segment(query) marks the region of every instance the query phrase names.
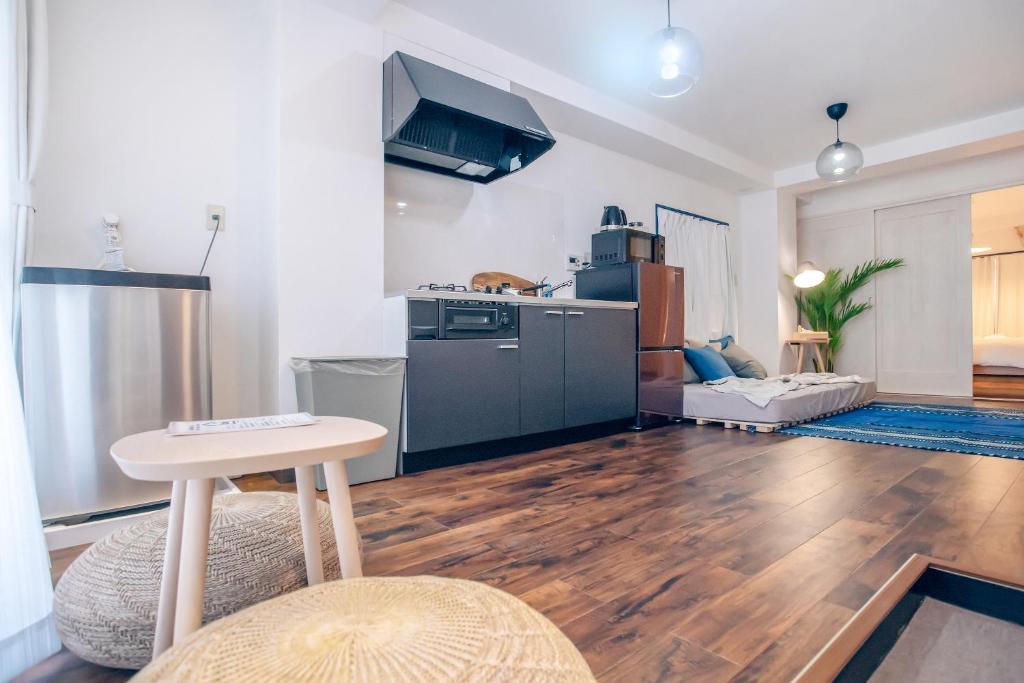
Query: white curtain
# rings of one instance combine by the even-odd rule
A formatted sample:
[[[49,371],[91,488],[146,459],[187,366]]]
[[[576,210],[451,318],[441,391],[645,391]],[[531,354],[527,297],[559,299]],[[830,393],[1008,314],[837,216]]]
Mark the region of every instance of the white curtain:
[[[46,0],[0,0],[0,63],[4,93],[0,115],[0,191],[4,210],[0,217],[0,434],[4,435],[0,456],[0,668],[0,680],[8,680],[29,666],[59,650],[60,644],[52,620],[52,592],[47,551],[43,536],[29,453],[15,362],[14,341],[18,332],[18,282],[30,243],[32,220],[31,184],[39,154],[45,109],[46,79]]]
[[[998,270],[996,261],[990,257],[972,259],[972,303],[973,337],[984,337],[995,333],[997,308],[996,303]]]
[[[667,265],[683,267],[685,271],[685,337],[705,341],[735,334],[737,311],[735,286],[729,249],[728,227],[659,207],[657,211],[660,232],[665,235]]]
[[[1014,253],[973,258],[972,263],[973,297],[973,325],[975,338],[996,334],[1011,337],[1024,337],[1024,253]]]

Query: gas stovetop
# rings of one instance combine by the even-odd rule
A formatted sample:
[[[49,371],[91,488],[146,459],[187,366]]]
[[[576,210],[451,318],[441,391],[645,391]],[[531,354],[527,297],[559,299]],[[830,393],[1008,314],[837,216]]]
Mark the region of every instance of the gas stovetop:
[[[421,285],[416,288],[419,290],[440,291],[461,292],[467,292],[469,291],[467,287],[463,285],[450,284],[436,284],[433,283],[429,284]]]

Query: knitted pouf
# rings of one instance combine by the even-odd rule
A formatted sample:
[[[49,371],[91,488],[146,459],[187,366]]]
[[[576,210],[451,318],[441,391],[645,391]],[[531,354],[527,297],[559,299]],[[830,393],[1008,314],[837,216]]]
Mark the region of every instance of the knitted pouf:
[[[58,630],[64,644],[82,659],[105,666],[139,669],[151,660],[169,511],[165,510],[99,540],[74,561],[61,578],[55,591],[54,611]],[[297,495],[282,492],[224,493],[214,496],[204,599],[204,624],[254,604],[295,590],[307,585]],[[318,501],[320,535],[326,578],[336,578],[340,572],[328,504]]]
[[[324,682],[361,682],[446,681],[492,683],[503,681],[594,681],[588,666],[573,644],[546,618],[515,597],[479,582],[423,576],[416,577],[344,579],[306,588],[250,608],[202,628],[161,655],[132,680],[138,683],[154,681],[204,683],[233,681]]]

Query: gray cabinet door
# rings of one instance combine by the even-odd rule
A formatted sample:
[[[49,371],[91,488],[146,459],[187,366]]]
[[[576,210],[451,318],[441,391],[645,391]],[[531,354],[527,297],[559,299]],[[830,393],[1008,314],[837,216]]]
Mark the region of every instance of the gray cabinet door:
[[[407,389],[407,451],[414,452],[518,436],[520,431],[519,340],[416,340],[408,342]]]
[[[636,416],[636,314],[634,310],[566,307],[565,315],[565,426],[570,427]]]
[[[559,306],[552,307],[525,305],[519,308],[520,332],[520,378],[521,430],[524,435],[562,429],[564,425],[565,384],[564,369],[565,352],[564,345],[564,308]]]

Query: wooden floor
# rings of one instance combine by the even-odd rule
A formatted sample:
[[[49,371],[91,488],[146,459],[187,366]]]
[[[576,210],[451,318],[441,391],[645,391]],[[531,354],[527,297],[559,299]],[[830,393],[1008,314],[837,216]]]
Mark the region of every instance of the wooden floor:
[[[912,553],[923,553],[1024,579],[1024,461],[770,434],[752,434],[689,423],[353,487],[367,575],[436,575],[475,579],[514,593],[550,617],[577,645],[601,681],[787,681]],[[127,675],[90,666],[63,652],[37,668],[22,680],[123,680]],[[269,476],[254,476],[237,481],[244,490],[279,488]]]
[[[973,379],[973,392],[975,396],[980,397],[1007,399],[1024,399],[1024,376],[1004,375],[994,375],[974,374]]]

